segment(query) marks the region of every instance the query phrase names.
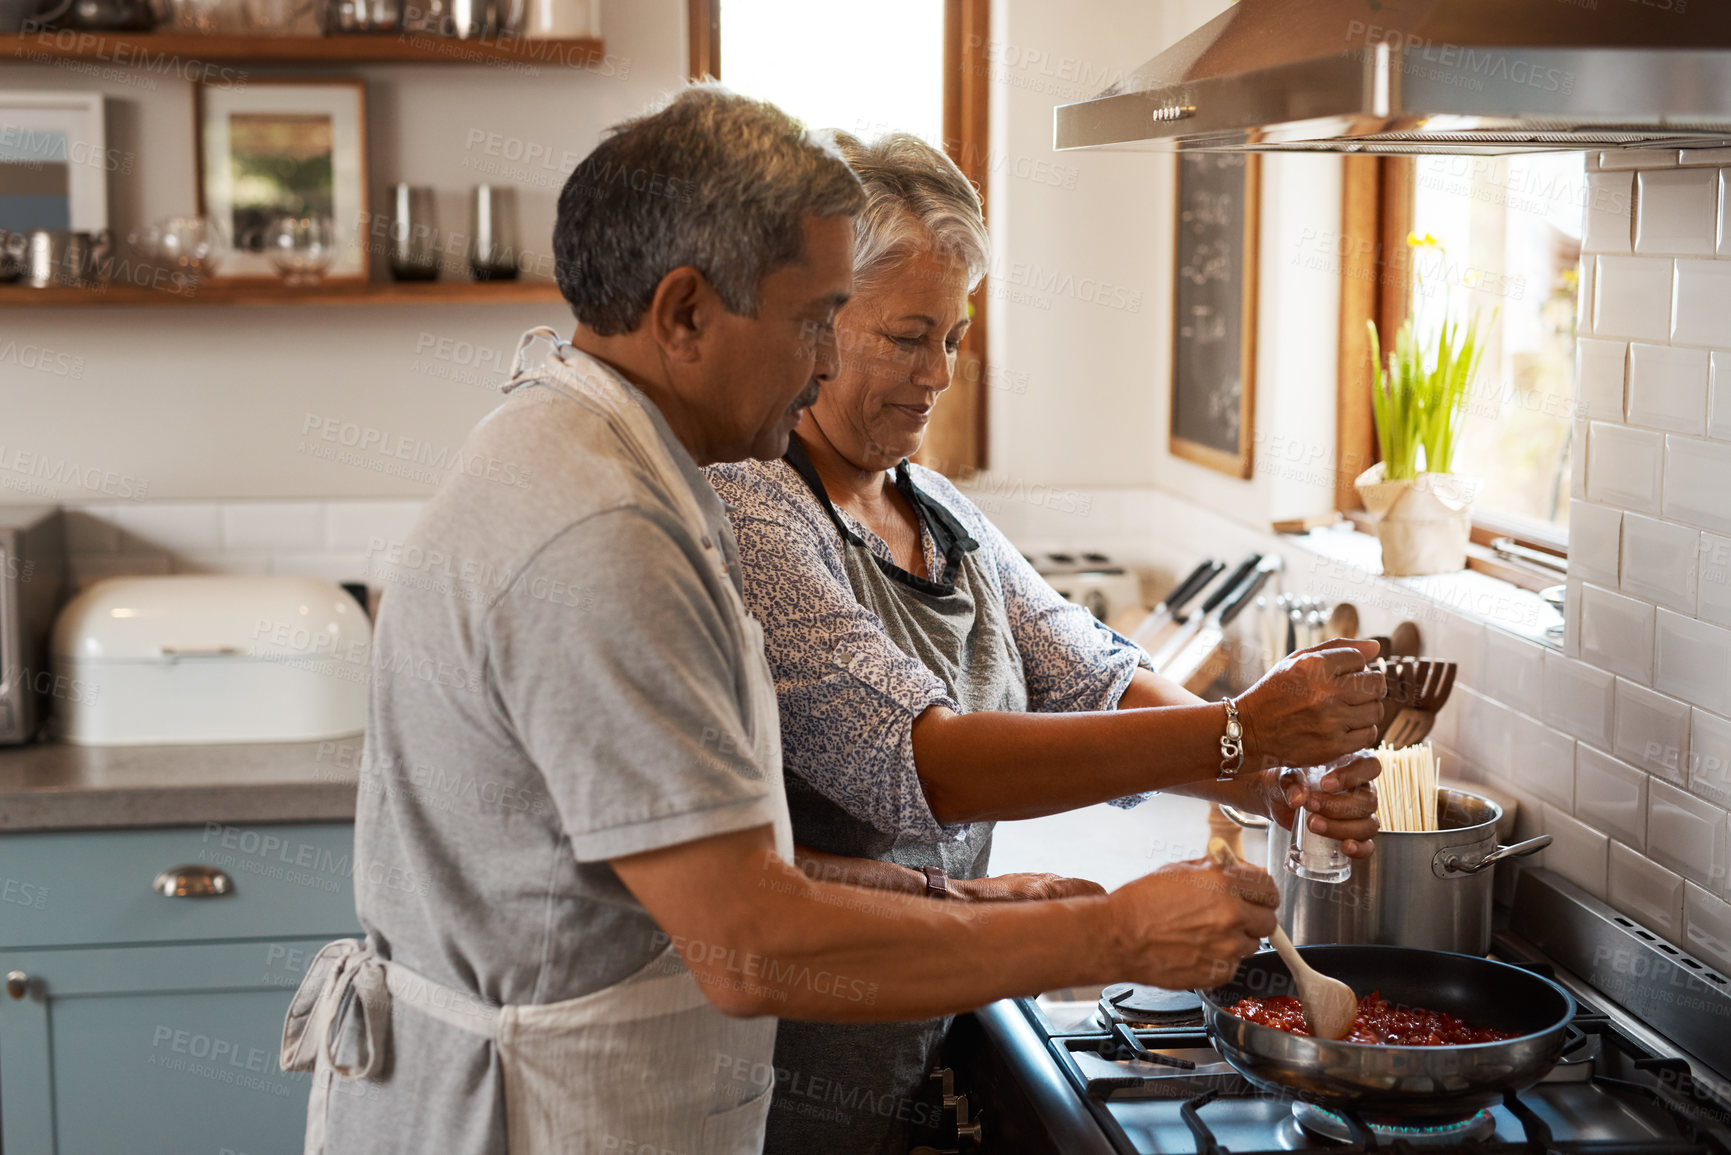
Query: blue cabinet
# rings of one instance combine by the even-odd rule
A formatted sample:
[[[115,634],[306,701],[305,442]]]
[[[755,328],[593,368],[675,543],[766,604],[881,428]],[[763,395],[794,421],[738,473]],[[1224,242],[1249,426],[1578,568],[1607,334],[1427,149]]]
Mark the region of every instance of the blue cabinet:
[[[0,1003],[0,1149],[7,1155],[77,1155],[122,1150],[131,1154],[290,1155],[301,1150],[309,1076],[281,1072],[277,1062],[282,1019],[293,991],[315,952],[328,940],[360,933],[353,910],[350,824],[306,825],[0,835],[0,968],[10,980]],[[194,882],[222,872],[227,893],[202,897],[162,895],[152,885],[159,872],[189,865]]]

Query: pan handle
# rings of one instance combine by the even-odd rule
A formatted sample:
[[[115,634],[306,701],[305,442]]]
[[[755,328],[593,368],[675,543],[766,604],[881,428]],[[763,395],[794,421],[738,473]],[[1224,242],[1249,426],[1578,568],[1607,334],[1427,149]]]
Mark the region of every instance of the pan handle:
[[[1547,834],[1508,846],[1501,846],[1476,861],[1471,861],[1459,853],[1451,849],[1440,850],[1433,861],[1434,872],[1443,877],[1458,873],[1477,874],[1498,862],[1507,859],[1526,856],[1543,849],[1552,843],[1552,836]]]
[[[1235,807],[1221,802],[1218,806],[1222,813],[1241,828],[1250,829],[1267,829],[1270,825],[1270,820],[1264,817],[1250,814]]]

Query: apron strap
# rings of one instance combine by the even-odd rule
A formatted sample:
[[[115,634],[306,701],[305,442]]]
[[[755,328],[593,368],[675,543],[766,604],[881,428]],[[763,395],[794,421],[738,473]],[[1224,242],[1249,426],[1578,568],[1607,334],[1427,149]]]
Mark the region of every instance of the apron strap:
[[[389,1035],[389,998],[384,972],[370,945],[354,938],[330,942],[319,951],[291,1002],[285,1020],[279,1060],[284,1071],[312,1071],[304,1147],[305,1155],[323,1155],[327,1132],[329,1099],[334,1075],[365,1079],[384,1063]],[[363,1061],[357,1066],[339,1065],[335,1058],[335,1043],[341,1018],[352,1005],[360,1007]]]
[[[532,374],[528,372],[528,352],[537,339],[545,339],[553,346],[555,353],[567,343],[550,326],[537,326],[523,332],[513,355],[510,376],[500,388],[501,393],[510,393],[528,380],[539,377],[539,373]]]
[[[842,520],[804,446],[803,442],[797,434],[790,434],[788,446],[784,459],[796,472],[814,495],[845,542],[864,547],[866,542]]]
[[[314,958],[286,1013],[279,1060],[284,1071],[313,1071],[323,1064],[346,1078],[366,1078],[375,1072],[384,1060],[388,1036],[390,1002],[383,966],[369,945],[357,939],[342,939],[326,944]],[[340,1018],[358,1000],[362,1028],[361,1065],[355,1066],[339,1064],[334,1053]]]
[[[904,458],[897,468],[897,486],[907,500],[933,523],[930,527],[937,543],[945,556],[946,567],[958,563],[962,554],[978,550],[979,544],[953,514],[937,500],[914,485],[909,462]]]
[[[911,573],[871,551],[865,540],[842,519],[799,436],[792,433],[784,458],[810,489],[845,542],[864,549],[883,573],[892,580],[929,595],[948,596],[955,592],[954,573],[964,554],[978,549],[978,544],[946,508],[913,484],[908,460],[904,459],[897,465],[896,482],[898,490],[909,503],[922,529],[930,532],[944,559],[943,581],[932,581]]]
[[[497,1034],[500,1011],[464,993],[436,984],[407,968],[378,957],[370,941],[343,939],[327,943],[315,957],[294,996],[285,1018],[278,1063],[285,1072],[312,1071],[304,1153],[318,1155],[324,1151],[329,1100],[334,1077],[357,1081],[371,1077],[385,1065],[389,1050],[393,995],[448,1024],[494,1039]],[[350,1012],[359,1013],[361,1039],[357,1064],[339,1063],[336,1048],[344,1019]]]

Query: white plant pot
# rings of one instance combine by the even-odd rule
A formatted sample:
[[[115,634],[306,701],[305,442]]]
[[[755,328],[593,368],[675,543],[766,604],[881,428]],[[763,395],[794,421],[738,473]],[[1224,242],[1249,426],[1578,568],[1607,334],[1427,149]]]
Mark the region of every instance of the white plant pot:
[[[1457,474],[1423,473],[1411,480],[1384,481],[1384,464],[1379,462],[1355,479],[1355,487],[1374,520],[1382,551],[1383,572],[1389,576],[1420,576],[1464,570],[1471,527],[1470,508],[1476,485],[1473,480]]]

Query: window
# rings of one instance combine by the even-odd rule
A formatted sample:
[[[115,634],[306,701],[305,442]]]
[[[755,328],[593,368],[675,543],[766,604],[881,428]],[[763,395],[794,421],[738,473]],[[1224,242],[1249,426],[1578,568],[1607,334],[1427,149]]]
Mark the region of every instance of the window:
[[[1582,153],[1503,156],[1427,156],[1416,159],[1413,179],[1411,308],[1418,332],[1434,334],[1449,309],[1461,321],[1476,311],[1482,318],[1483,355],[1452,468],[1480,481],[1474,509],[1528,535],[1561,542],[1566,534],[1575,383],[1576,297],[1586,186]]]
[[[857,7],[844,4],[814,4],[806,0],[723,0],[719,74],[733,90],[773,102],[814,128],[837,128],[868,139],[885,131],[908,131],[942,148],[944,83],[944,10],[929,0],[876,0],[865,20]]]
[[[1347,157],[1340,248],[1342,259],[1341,369],[1337,430],[1340,509],[1360,508],[1351,480],[1376,459],[1365,318],[1375,319],[1386,344],[1410,315],[1421,333],[1434,333],[1448,308],[1459,321],[1479,310],[1485,347],[1452,468],[1481,482],[1474,508],[1474,542],[1481,547],[1500,535],[1551,553],[1566,552],[1569,483],[1575,400],[1574,359],[1579,261],[1586,191],[1584,157],[1578,153],[1539,153],[1502,156]],[[1468,565],[1535,588],[1555,582],[1555,573],[1526,573],[1474,552]]]
[[[715,77],[739,92],[773,101],[814,128],[838,128],[867,139],[888,131],[909,131],[943,148],[984,195],[987,148],[989,0],[877,0],[864,20],[860,7],[798,0],[689,0],[691,75]],[[972,296],[972,325],[963,343],[952,386],[935,412],[919,457],[924,463],[961,478],[985,468],[986,392],[985,385],[986,295],[983,284]]]

